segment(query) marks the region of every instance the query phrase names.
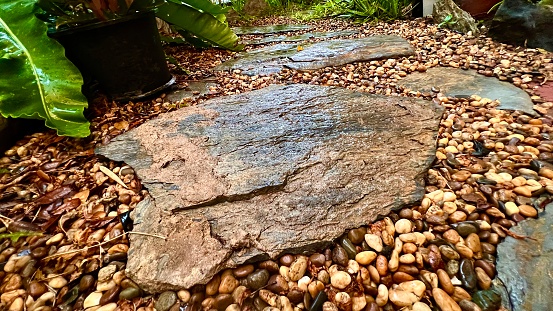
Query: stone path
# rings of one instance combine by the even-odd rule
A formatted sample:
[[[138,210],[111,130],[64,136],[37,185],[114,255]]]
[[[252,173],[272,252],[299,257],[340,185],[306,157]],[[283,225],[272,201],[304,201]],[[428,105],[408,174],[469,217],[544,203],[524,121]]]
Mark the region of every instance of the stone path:
[[[424,193],[422,177],[434,159],[436,135],[443,108],[424,100],[357,93],[340,88],[303,85],[270,87],[244,94],[212,99],[200,106],[184,108],[152,120],[129,132],[119,136],[109,144],[100,148],[98,153],[116,161],[124,161],[133,167],[155,201],[145,200],[136,209],[134,231],[170,236],[166,243],[152,237],[132,236],[127,268],[132,278],[148,291],[156,292],[207,282],[220,270],[254,259],[274,258],[285,252],[299,253],[319,249],[341,235],[345,230],[370,222],[394,209],[420,201]]]
[[[247,262],[279,257],[282,253],[303,253],[320,249],[347,230],[372,221],[379,215],[421,199],[420,174],[426,171],[433,157],[434,139],[441,110],[426,101],[355,93],[343,89],[301,85],[271,87],[245,94],[211,100],[200,106],[183,109],[150,121],[98,150],[100,154],[133,166],[153,197],[145,199],[136,209],[135,231],[170,236],[166,243],[152,237],[132,236],[127,272],[143,288],[151,292],[190,287],[195,284],[207,282],[221,270]],[[414,53],[407,41],[397,36],[377,36],[358,39],[341,39],[305,44],[279,44],[240,54],[237,58],[221,65],[216,70],[240,70],[247,75],[279,73],[283,68],[310,70],[367,60],[408,56]],[[550,248],[544,234],[551,226],[549,217],[524,221],[516,233],[534,236],[538,241],[508,239],[500,245],[497,269],[510,294],[514,310],[544,309],[550,302],[543,295],[551,285],[551,278],[543,278],[543,271],[551,270]],[[471,70],[435,67],[423,73],[413,73],[398,81],[399,85],[422,92],[430,92],[436,87],[447,96],[465,97],[475,94],[501,102],[499,109],[518,110],[536,116],[530,97],[522,90],[495,78],[484,77]],[[239,34],[264,34],[263,38],[243,42],[249,45],[283,42],[300,42],[315,38],[330,38],[353,35],[356,31],[317,32],[291,36],[277,34],[309,29],[309,26],[245,27],[234,30]],[[210,85],[200,82],[191,84],[188,89],[169,94],[171,100],[206,94]],[[519,299],[526,293],[532,293],[523,301]],[[529,270],[526,262],[535,262]],[[536,273],[535,266],[543,267]]]
[[[529,94],[509,83],[500,81],[494,77],[486,77],[473,70],[465,70],[453,68],[438,67],[434,67],[423,73],[413,73],[398,81],[398,84],[413,90],[424,92],[431,92],[432,87],[438,87],[441,92],[448,96],[456,97],[459,96],[470,96],[476,94],[482,97],[500,101],[499,109],[510,110],[519,110],[531,115],[538,115],[533,109],[533,104]]]
[[[551,210],[553,204],[549,204],[544,212],[540,213],[540,218],[520,222],[518,226],[510,229],[517,234],[530,237],[525,239],[515,239],[508,236],[498,247],[498,258],[497,267],[499,279],[504,282],[509,294],[510,302],[513,311],[538,310],[550,310],[553,303],[553,297],[550,292],[553,287],[553,240],[550,235],[553,228],[553,214]]]
[[[409,56],[414,54],[414,50],[406,40],[399,36],[377,36],[354,39],[341,39],[304,44],[300,47],[296,44],[279,44],[239,54],[237,58],[226,62],[215,68],[216,71],[240,69],[244,75],[256,75],[278,73],[284,68],[289,68],[299,70],[310,70],[319,69],[330,66],[338,66],[354,62]]]
[[[248,45],[257,45],[270,43],[277,42],[295,42],[306,41],[310,39],[329,39],[333,38],[340,37],[350,36],[358,33],[358,31],[348,30],[342,30],[344,31],[326,32],[311,32],[299,35],[292,36],[282,35],[276,35],[266,36],[260,39],[248,40],[241,41],[241,43]]]
[[[296,31],[303,30],[307,30],[311,29],[311,26],[305,25],[268,25],[266,26],[255,26],[233,27],[232,29],[235,34],[240,35],[257,35],[259,34],[264,35],[276,33],[283,33]]]
[[[174,91],[167,94],[167,100],[174,102],[182,100],[189,98],[198,97],[204,95],[209,94],[210,90],[210,87],[216,87],[217,85],[216,81],[203,80],[201,81],[193,81],[188,83],[188,87],[184,89]]]

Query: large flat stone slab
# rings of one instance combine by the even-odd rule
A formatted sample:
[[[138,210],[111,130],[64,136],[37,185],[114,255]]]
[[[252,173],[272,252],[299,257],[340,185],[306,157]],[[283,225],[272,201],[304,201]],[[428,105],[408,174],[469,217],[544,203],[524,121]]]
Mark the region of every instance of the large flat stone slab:
[[[339,66],[354,62],[368,61],[377,59],[394,58],[413,55],[414,50],[408,41],[398,36],[383,35],[361,38],[332,40],[306,44],[299,50],[297,44],[288,44],[284,43],[238,54],[237,58],[225,62],[214,69],[217,70],[229,70],[240,69],[245,75],[266,75],[280,72],[284,67],[299,70],[313,70],[331,66]]]
[[[247,93],[208,100],[203,105],[188,107],[160,116],[118,137],[96,151],[114,160],[123,161],[131,165],[153,198],[140,203],[134,211],[135,231],[167,236],[167,241],[155,237],[132,235],[126,272],[147,291],[155,292],[206,283],[217,271],[249,261],[275,258],[285,252],[304,253],[319,250],[348,229],[369,223],[389,211],[420,200],[424,193],[423,177],[434,159],[437,130],[443,109],[428,101],[417,99],[364,94],[338,88],[306,85],[270,86]]]
[[[507,110],[519,110],[531,115],[537,115],[533,108],[533,104],[529,95],[524,91],[509,83],[501,81],[493,77],[487,77],[479,74],[473,70],[465,70],[456,68],[438,67],[433,67],[422,73],[413,73],[398,81],[398,84],[415,91],[430,92],[432,87],[438,87],[441,92],[449,96],[465,96],[476,95],[494,100],[499,100],[500,104],[497,108]]]
[[[313,26],[305,25],[268,25],[266,26],[249,26],[233,27],[232,29],[235,34],[240,35],[252,35],[282,33],[311,29]]]
[[[551,234],[553,227],[553,204],[549,204],[544,212],[540,213],[539,219],[529,219],[521,222],[510,230],[520,235],[531,237],[531,239],[516,239],[508,237],[498,245],[498,260],[496,265],[498,276],[503,282],[509,295],[512,311],[550,310],[553,303],[553,296],[551,292],[553,285],[553,241]]]
[[[266,36],[260,39],[248,40],[241,41],[241,43],[248,45],[257,45],[278,42],[297,42],[306,41],[312,39],[329,39],[338,37],[342,37],[354,35],[360,32],[353,30],[340,30],[342,31],[320,32],[310,32],[299,35],[292,36],[282,35],[274,35]]]

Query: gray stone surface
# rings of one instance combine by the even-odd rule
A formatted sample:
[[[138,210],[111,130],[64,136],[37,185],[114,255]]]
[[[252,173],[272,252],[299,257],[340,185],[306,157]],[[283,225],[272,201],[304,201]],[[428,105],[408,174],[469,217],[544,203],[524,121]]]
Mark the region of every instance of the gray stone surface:
[[[132,235],[126,272],[147,291],[155,292],[206,283],[220,270],[249,261],[275,258],[285,252],[304,253],[319,250],[348,229],[369,223],[389,211],[422,199],[424,192],[424,175],[434,159],[437,128],[444,109],[424,100],[359,93],[340,88],[304,85],[270,86],[243,94],[211,99],[201,105],[188,107],[160,116],[116,138],[96,151],[116,161],[124,161],[133,167],[153,198],[142,201],[134,211],[135,231],[167,236],[167,241],[151,236]]]
[[[521,222],[510,230],[518,234],[531,237],[524,239],[515,239],[509,236],[498,246],[497,265],[498,276],[503,282],[509,293],[510,301],[513,311],[550,310],[553,303],[553,296],[550,291],[553,287],[553,240],[550,235],[553,230],[553,204],[549,204],[544,212],[540,213],[539,218],[526,220]]]
[[[266,34],[283,33],[296,31],[303,30],[307,30],[312,28],[312,26],[306,25],[269,25],[265,26],[249,26],[233,27],[232,29],[235,34],[240,35],[246,35],[251,34],[249,35],[260,34]]]
[[[415,91],[427,92],[431,92],[432,86],[438,87],[441,92],[449,96],[463,96],[478,95],[482,97],[500,101],[499,109],[510,110],[519,110],[531,115],[537,115],[533,108],[533,104],[529,95],[524,91],[509,83],[501,81],[496,78],[483,76],[472,70],[464,70],[456,68],[438,67],[432,67],[424,73],[413,73],[398,81],[398,84]]]
[[[476,22],[469,13],[463,10],[452,0],[439,0],[434,3],[432,15],[435,25],[445,21],[446,17],[451,16],[451,22],[446,24],[446,27],[463,33],[467,33],[470,31],[474,34],[478,34],[479,32]]]
[[[352,30],[340,30],[342,31],[326,32],[311,32],[299,35],[294,36],[278,35],[274,35],[268,36],[258,39],[250,40],[246,40],[241,42],[242,44],[251,45],[257,45],[270,43],[277,42],[297,42],[306,41],[310,39],[328,39],[332,38],[350,36],[358,33],[358,31]]]
[[[173,91],[168,93],[166,99],[173,101],[178,101],[183,99],[190,98],[198,97],[204,95],[209,94],[211,86],[217,86],[217,83],[210,81],[191,81],[186,88],[178,90]]]
[[[299,70],[313,70],[331,66],[338,66],[354,62],[388,58],[393,58],[414,55],[414,50],[406,40],[398,36],[385,35],[353,39],[341,39],[305,44],[299,51],[296,44],[279,44],[239,54],[237,58],[228,61],[216,67],[215,70],[227,70],[240,69],[245,75],[255,75],[277,73],[284,68],[289,68]]]

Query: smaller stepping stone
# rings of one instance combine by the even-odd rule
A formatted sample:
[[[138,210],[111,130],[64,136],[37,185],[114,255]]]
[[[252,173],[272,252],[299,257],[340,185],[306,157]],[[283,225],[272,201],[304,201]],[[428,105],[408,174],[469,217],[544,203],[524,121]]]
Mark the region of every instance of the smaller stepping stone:
[[[473,70],[464,70],[455,68],[439,67],[429,68],[425,73],[413,73],[398,81],[398,85],[400,85],[415,91],[426,92],[431,92],[431,87],[438,87],[442,93],[448,96],[465,96],[476,95],[494,100],[499,100],[500,104],[497,108],[505,110],[518,110],[530,115],[536,116],[537,114],[533,109],[533,104],[529,95],[524,91],[509,83],[501,81],[493,77],[487,77],[479,74]]]
[[[277,42],[295,42],[306,41],[313,38],[318,39],[328,39],[337,37],[348,36],[353,35],[358,33],[358,31],[348,30],[342,30],[344,31],[330,32],[317,32],[307,33],[300,35],[293,36],[279,35],[275,35],[262,38],[262,39],[241,41],[241,43],[248,45],[257,45],[270,43]]]
[[[233,32],[237,35],[255,35],[264,34],[283,33],[311,29],[313,26],[305,25],[270,25],[266,26],[251,26],[235,27],[231,28]]]
[[[170,92],[167,95],[166,99],[173,101],[178,101],[186,98],[205,95],[209,93],[210,86],[217,86],[217,84],[212,82],[206,81],[193,81],[189,83],[187,88]]]
[[[384,35],[361,38],[349,39],[341,39],[304,44],[300,47],[296,44],[279,44],[239,54],[237,58],[223,63],[214,69],[218,71],[239,69],[245,75],[266,75],[280,72],[284,68],[300,70],[314,70],[332,66],[341,66],[349,63],[389,58],[394,58],[414,55],[414,50],[408,41],[398,36]]]
[[[553,297],[550,292],[553,287],[553,278],[550,277],[553,270],[553,239],[551,239],[551,229],[553,225],[553,215],[551,211],[553,204],[549,204],[544,212],[540,213],[539,219],[528,219],[521,222],[510,230],[517,234],[527,236],[533,239],[516,239],[508,236],[497,248],[498,260],[496,266],[499,279],[503,281],[509,295],[513,311],[534,310],[550,310],[553,303]]]

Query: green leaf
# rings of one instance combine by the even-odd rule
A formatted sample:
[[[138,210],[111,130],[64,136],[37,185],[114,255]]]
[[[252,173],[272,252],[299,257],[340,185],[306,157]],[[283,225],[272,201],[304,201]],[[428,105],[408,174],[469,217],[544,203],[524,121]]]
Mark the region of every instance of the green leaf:
[[[166,0],[175,4],[181,5],[185,4],[194,8],[202,12],[211,14],[213,15],[224,14],[228,12],[230,8],[224,8],[221,6],[213,3],[209,0],[183,0],[181,1],[177,0]]]
[[[238,45],[238,38],[227,25],[221,22],[211,14],[201,12],[194,8],[183,4],[177,4],[173,2],[166,2],[157,9],[156,16],[175,26],[191,33],[197,37],[216,45],[230,50],[237,51],[243,49],[243,45]]]
[[[34,236],[40,236],[43,234],[39,232],[34,232],[20,231],[22,232],[17,232],[6,234],[0,234],[0,240],[8,238],[10,238],[13,243],[15,243],[17,242],[19,238],[23,237]]]
[[[64,55],[64,49],[60,44],[46,35],[47,25],[35,17],[33,13],[34,0],[0,0],[0,112],[4,117],[44,119],[46,126],[57,130],[58,134],[79,137],[85,137],[90,134],[89,123],[83,115],[84,110],[88,104],[86,99],[81,92],[82,78],[78,70]]]

